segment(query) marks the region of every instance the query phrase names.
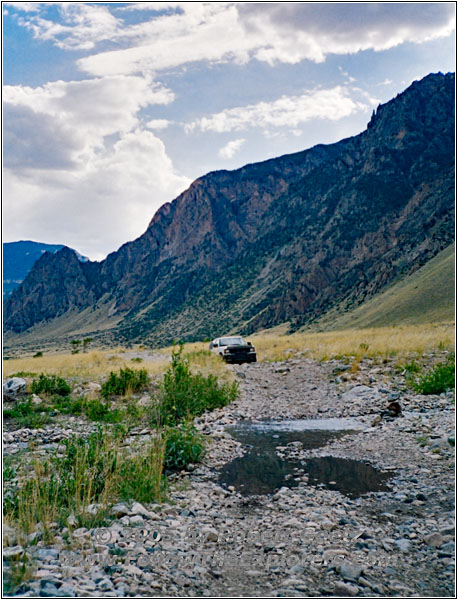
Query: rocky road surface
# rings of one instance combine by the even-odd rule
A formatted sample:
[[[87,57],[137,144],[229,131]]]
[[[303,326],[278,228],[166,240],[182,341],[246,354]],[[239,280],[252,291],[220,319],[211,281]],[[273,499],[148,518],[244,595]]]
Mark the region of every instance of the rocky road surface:
[[[70,547],[64,541],[66,531],[59,531],[52,547],[41,542],[28,548],[37,568],[32,580],[21,589],[23,597],[196,597],[312,597],[333,596],[454,597],[454,396],[450,393],[439,396],[417,396],[406,390],[403,378],[390,363],[378,364],[366,359],[355,374],[341,361],[317,362],[301,356],[283,362],[233,366],[241,388],[241,398],[236,403],[195,420],[199,428],[211,438],[204,462],[176,476],[167,505],[116,505],[110,527],[88,530],[81,528],[72,532]],[[352,499],[336,491],[313,486],[300,477],[296,488],[283,487],[272,495],[247,497],[217,484],[218,468],[247,450],[224,430],[228,425],[249,420],[345,417],[356,417],[366,426],[359,432],[336,439],[326,446],[308,452],[294,445],[288,450],[297,458],[328,455],[356,458],[393,473],[390,489]],[[400,401],[404,416],[371,424],[391,399]],[[39,441],[46,434],[10,431],[6,435],[6,451],[13,449],[25,436]],[[6,558],[14,557],[14,531],[8,530]],[[59,431],[51,428],[47,440],[59,439]]]

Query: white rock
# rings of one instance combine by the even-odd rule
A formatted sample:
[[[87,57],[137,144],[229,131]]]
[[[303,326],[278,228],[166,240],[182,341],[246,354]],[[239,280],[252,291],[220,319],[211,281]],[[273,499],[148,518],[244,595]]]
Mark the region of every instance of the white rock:
[[[6,380],[3,386],[3,394],[4,398],[12,400],[16,399],[19,395],[24,394],[26,390],[27,383],[25,379],[17,377],[13,377]]]
[[[19,545],[15,545],[17,546],[8,547],[3,549],[3,558],[7,560],[15,559],[19,558],[23,555],[24,551],[23,547]]]

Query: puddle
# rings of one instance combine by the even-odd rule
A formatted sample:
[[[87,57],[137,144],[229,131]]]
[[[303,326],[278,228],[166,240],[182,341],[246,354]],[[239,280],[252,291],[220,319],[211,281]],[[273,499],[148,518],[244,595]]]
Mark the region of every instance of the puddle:
[[[386,486],[386,482],[394,473],[386,473],[378,470],[369,464],[357,460],[340,458],[330,456],[306,459],[305,471],[309,476],[309,484],[313,485],[317,485],[321,484],[328,489],[336,489],[342,493],[352,498],[356,498],[365,493],[372,491],[381,491],[391,489]]]
[[[234,459],[220,470],[219,483],[225,486],[234,486],[242,495],[267,494],[273,493],[281,487],[296,487],[305,473],[309,475],[309,485],[320,485],[330,489],[334,489],[354,498],[370,491],[380,491],[386,489],[385,482],[392,474],[382,473],[366,463],[354,460],[331,457],[312,458],[302,461],[281,459],[275,452],[276,448],[297,441],[302,442],[302,448],[308,450],[324,446],[334,439],[349,434],[355,434],[367,427],[363,423],[351,418],[331,419],[295,420],[277,422],[267,421],[256,423],[245,423],[229,427],[226,430],[236,439],[249,448],[248,452],[242,457]]]

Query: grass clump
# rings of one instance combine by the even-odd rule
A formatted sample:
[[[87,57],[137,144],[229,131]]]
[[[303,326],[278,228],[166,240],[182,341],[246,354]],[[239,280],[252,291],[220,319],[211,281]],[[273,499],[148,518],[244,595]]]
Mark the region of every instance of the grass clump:
[[[135,370],[128,367],[119,370],[119,374],[111,372],[107,381],[103,384],[101,393],[103,397],[107,399],[114,396],[123,396],[130,393],[139,391],[147,387],[149,381],[148,372],[144,369]]]
[[[178,471],[186,468],[189,464],[199,462],[202,458],[204,454],[204,436],[198,433],[196,429],[190,424],[182,424],[175,427],[170,427],[166,429],[165,434],[166,441],[165,446],[164,468],[170,471]]]
[[[30,398],[26,400],[15,404],[13,408],[3,410],[3,417],[13,419],[18,427],[25,427],[34,429],[39,428],[43,425],[50,422],[49,409],[42,405],[35,405]]]
[[[95,526],[103,523],[110,506],[120,499],[150,502],[162,500],[164,491],[163,472],[164,442],[160,434],[137,453],[133,454],[123,446],[126,433],[126,428],[118,426],[111,431],[101,428],[86,439],[74,437],[65,441],[63,455],[55,453],[43,462],[37,460],[22,473],[21,484],[17,483],[9,488],[4,495],[4,515],[6,520],[14,523],[23,534],[27,535],[35,531],[40,522],[44,540],[48,542],[53,539],[53,523],[65,525],[71,513],[77,517],[79,526]],[[90,504],[100,504],[99,511],[89,513],[87,509]]]
[[[415,390],[424,395],[435,394],[439,394],[455,387],[455,357],[453,355],[448,358],[446,362],[437,365],[426,374],[422,376],[414,386]]]
[[[164,442],[160,434],[151,441],[144,452],[138,455],[132,456],[122,461],[119,467],[119,496],[125,500],[135,500],[141,503],[150,503],[155,501],[159,501],[165,496],[166,488],[166,480],[163,474],[164,450],[165,452]]]
[[[160,421],[169,425],[173,425],[200,415],[207,411],[222,407],[235,400],[238,395],[238,385],[235,381],[231,384],[226,383],[220,384],[217,377],[213,375],[205,376],[200,373],[192,374],[189,362],[182,354],[183,347],[181,344],[178,350],[172,349],[172,364],[164,376],[162,387],[162,395],[159,406]]]
[[[60,396],[65,396],[70,395],[71,389],[67,382],[63,378],[53,375],[49,376],[42,373],[39,377],[39,379],[32,382],[31,389],[32,393],[37,394],[43,394],[50,395],[54,394]]]

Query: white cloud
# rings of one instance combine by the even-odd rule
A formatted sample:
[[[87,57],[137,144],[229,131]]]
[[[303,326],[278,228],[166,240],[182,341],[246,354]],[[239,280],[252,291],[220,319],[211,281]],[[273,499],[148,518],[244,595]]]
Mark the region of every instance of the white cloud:
[[[165,202],[170,201],[190,185],[191,180],[176,173],[162,141],[150,132],[139,129],[123,135],[113,147],[79,170],[30,170],[4,169],[4,237],[9,241],[26,238],[67,244],[94,259],[102,259],[110,251],[117,249],[122,243],[143,233],[156,210]]]
[[[162,130],[168,127],[172,122],[166,119],[154,119],[152,120],[151,120],[146,123],[146,127],[153,130]]]
[[[299,96],[284,96],[273,102],[260,102],[256,104],[228,109],[208,117],[204,117],[185,126],[185,130],[189,133],[196,129],[221,133],[226,132],[243,130],[252,127],[265,128],[269,129],[273,127],[289,127],[296,128],[300,124],[315,119],[321,119],[338,120],[360,110],[365,110],[368,106],[351,98],[347,89],[341,86],[337,86],[331,89],[306,92]]]
[[[381,3],[359,2],[313,3],[309,2],[291,3],[277,3],[240,3],[239,12],[246,31],[261,37],[267,42],[254,53],[255,58],[273,64],[277,62],[294,63],[307,59],[317,62],[323,62],[328,54],[349,54],[370,49],[377,51],[386,50],[406,42],[420,43],[449,35],[455,28],[455,8],[453,3]]]
[[[220,149],[218,153],[221,158],[230,159],[235,155],[245,142],[245,138],[240,138],[228,142],[225,146]]]
[[[4,145],[5,237],[11,240],[27,237],[45,242],[55,240],[57,230],[61,241],[94,258],[100,258],[127,240],[142,233],[154,213],[164,202],[169,201],[189,185],[190,180],[176,172],[161,139],[142,127],[138,111],[152,104],[169,102],[172,96],[168,90],[143,78],[118,76],[77,82],[52,82],[40,87],[4,86]]]
[[[69,82],[57,81],[34,88],[23,86],[5,86],[3,92],[5,107],[4,131],[5,135],[6,164],[17,163],[21,156],[27,157],[25,167],[43,166],[44,148],[48,150],[46,160],[56,159],[55,167],[65,158],[65,163],[83,164],[91,160],[98,151],[104,150],[104,138],[129,132],[139,124],[137,113],[140,109],[152,104],[166,104],[173,100],[173,95],[168,89],[140,77],[118,76],[89,80]],[[33,164],[34,156],[37,164]]]
[[[57,3],[60,14],[60,23],[31,12],[22,17],[20,23],[31,30],[37,38],[50,41],[63,49],[96,50],[95,54],[80,59],[78,64],[82,70],[97,76],[154,72],[177,67],[197,61],[218,62],[224,61],[242,64],[254,59],[274,65],[279,62],[294,64],[306,59],[316,62],[323,62],[328,54],[348,54],[370,49],[377,51],[385,50],[406,42],[419,43],[449,35],[454,29],[455,19],[454,3],[308,3],[159,2],[155,3],[133,3],[119,7],[115,4]],[[144,18],[132,24],[123,19],[133,11],[138,11]],[[110,49],[99,50],[101,42]]]
[[[117,19],[110,11],[107,6],[92,4],[70,2],[68,3],[55,3],[60,13],[62,23],[38,16],[21,17],[18,22],[33,32],[34,37],[42,40],[51,41],[58,47],[67,50],[89,50],[94,48],[97,43],[116,38],[122,26],[122,21]]]

